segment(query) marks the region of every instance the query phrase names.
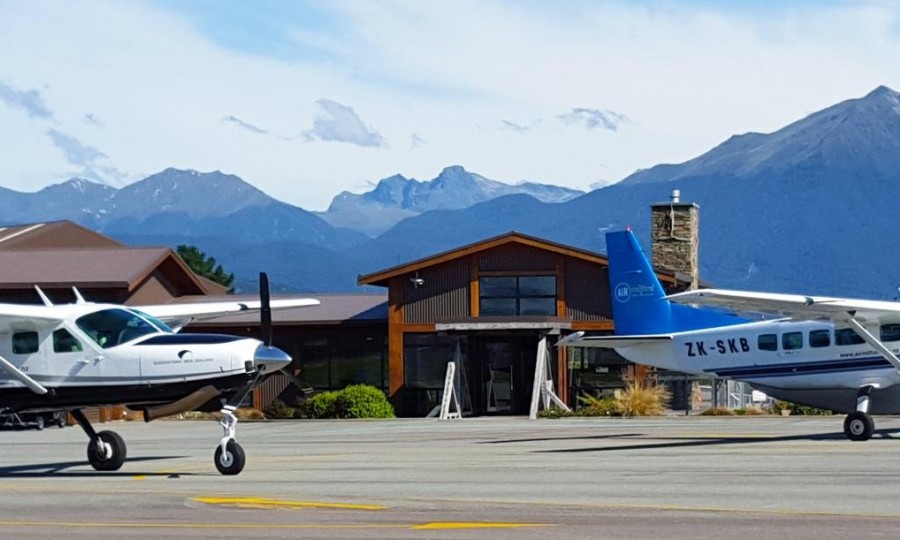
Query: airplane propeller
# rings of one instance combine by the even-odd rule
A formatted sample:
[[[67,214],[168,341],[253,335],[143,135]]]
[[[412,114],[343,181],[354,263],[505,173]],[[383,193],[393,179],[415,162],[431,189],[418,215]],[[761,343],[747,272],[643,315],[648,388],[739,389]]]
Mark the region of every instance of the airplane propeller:
[[[267,346],[271,346],[273,339],[273,328],[271,314],[270,291],[268,278],[265,272],[259,273],[260,293],[260,301],[261,305],[260,314],[260,335],[259,339]],[[281,374],[305,394],[311,393],[312,389],[309,385],[302,382],[288,369],[291,366],[287,366],[281,370]]]

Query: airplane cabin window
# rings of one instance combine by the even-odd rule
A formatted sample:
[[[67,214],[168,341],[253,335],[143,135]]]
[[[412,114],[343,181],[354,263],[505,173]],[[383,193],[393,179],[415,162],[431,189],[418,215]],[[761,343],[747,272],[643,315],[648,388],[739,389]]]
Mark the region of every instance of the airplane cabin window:
[[[765,351],[777,351],[778,347],[778,340],[776,334],[764,334],[758,336],[758,349]]]
[[[861,344],[866,341],[861,337],[851,328],[835,329],[835,344],[840,346]]]
[[[38,333],[33,331],[27,332],[17,332],[12,335],[13,351],[14,354],[31,354],[39,351],[39,344]]]
[[[131,341],[149,334],[157,334],[160,330],[136,314],[124,309],[107,309],[84,315],[76,320],[77,326],[103,348],[110,348]]]
[[[53,348],[55,353],[76,352],[83,352],[83,347],[81,342],[65,329],[59,329],[53,332]]]
[[[831,343],[831,331],[827,329],[822,329],[820,330],[814,330],[809,332],[809,345],[813,348],[829,347]]]
[[[894,341],[900,341],[900,324],[885,324],[880,326],[880,337],[881,341],[887,342]]]
[[[801,349],[803,346],[803,332],[789,332],[782,335],[782,347],[784,351]]]

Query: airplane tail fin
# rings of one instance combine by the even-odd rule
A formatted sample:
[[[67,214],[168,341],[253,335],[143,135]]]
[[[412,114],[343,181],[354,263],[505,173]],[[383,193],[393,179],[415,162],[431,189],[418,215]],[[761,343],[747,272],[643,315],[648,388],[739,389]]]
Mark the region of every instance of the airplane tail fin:
[[[666,294],[653,269],[631,230],[606,233],[606,244],[609,263],[609,283],[616,335],[633,335],[664,334],[738,324],[746,320],[718,311],[674,304],[665,298]]]

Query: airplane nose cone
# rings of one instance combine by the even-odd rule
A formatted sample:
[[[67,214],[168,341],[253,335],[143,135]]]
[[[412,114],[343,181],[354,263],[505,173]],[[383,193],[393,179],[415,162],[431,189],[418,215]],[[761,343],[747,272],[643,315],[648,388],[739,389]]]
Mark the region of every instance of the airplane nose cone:
[[[261,372],[272,372],[280,370],[288,366],[293,358],[279,348],[260,344],[257,348],[254,354],[254,363]]]

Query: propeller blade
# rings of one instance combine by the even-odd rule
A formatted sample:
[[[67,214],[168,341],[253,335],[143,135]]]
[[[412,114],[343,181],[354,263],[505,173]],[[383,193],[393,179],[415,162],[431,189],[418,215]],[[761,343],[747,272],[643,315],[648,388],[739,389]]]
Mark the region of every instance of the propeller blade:
[[[268,346],[271,346],[273,336],[269,284],[267,274],[262,271],[259,276],[260,288],[260,300],[261,304],[260,315],[260,340]]]

